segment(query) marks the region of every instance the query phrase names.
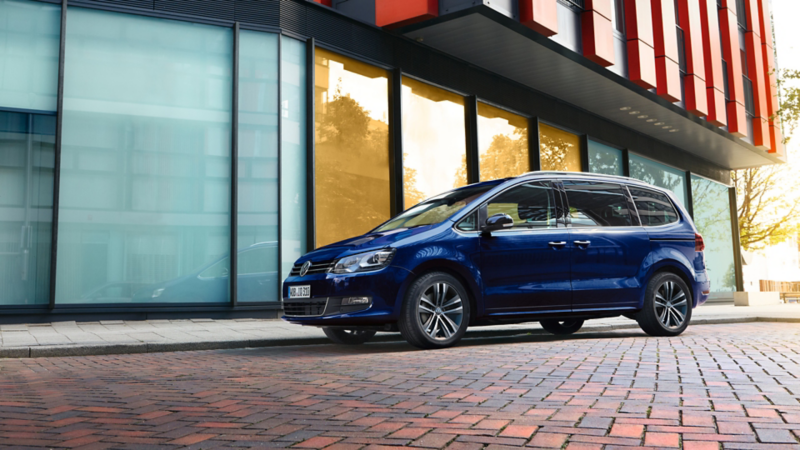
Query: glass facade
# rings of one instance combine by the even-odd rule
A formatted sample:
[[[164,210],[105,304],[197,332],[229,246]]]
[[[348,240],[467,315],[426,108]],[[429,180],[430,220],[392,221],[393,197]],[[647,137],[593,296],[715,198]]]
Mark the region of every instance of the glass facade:
[[[736,282],[733,246],[733,229],[731,221],[731,212],[729,200],[729,187],[707,179],[692,175],[691,180],[694,217],[694,222],[704,239],[705,247],[704,254],[711,284],[711,290],[715,292],[730,292],[736,290]]]
[[[523,174],[530,171],[530,163],[528,129],[528,119],[493,106],[478,102],[478,141],[480,180],[484,181],[516,176]],[[466,158],[464,159],[464,170],[466,174]]]
[[[42,111],[56,111],[61,9],[59,5],[29,1],[9,0],[0,0],[0,107]]]
[[[563,171],[576,172],[581,171],[580,138],[576,135],[545,124],[539,124],[540,152],[541,170]]]
[[[624,175],[623,166],[623,152],[615,148],[590,140],[588,142],[588,155],[589,171],[593,173],[622,176]]]
[[[629,163],[630,177],[634,178],[659,187],[672,191],[683,205],[686,205],[687,198],[686,179],[685,172],[645,158],[630,153],[629,158]]]
[[[402,107],[404,180],[403,178],[404,206],[407,209],[425,199],[454,188],[467,185],[466,154],[465,104],[463,97],[436,87],[408,78],[403,78]]]
[[[279,198],[278,180],[279,164],[278,152],[279,148],[279,35],[242,30],[239,37],[238,122],[237,238],[237,301],[246,302],[277,301],[279,289],[279,228],[278,224]]]
[[[66,34],[65,71],[56,300],[59,304],[81,303],[168,302],[198,303],[228,302],[230,228],[232,45],[232,29],[80,8],[69,8]]]
[[[388,71],[318,48],[315,52],[315,120],[316,130],[315,155],[316,245],[321,246],[363,234],[390,218],[389,114],[389,75]]]

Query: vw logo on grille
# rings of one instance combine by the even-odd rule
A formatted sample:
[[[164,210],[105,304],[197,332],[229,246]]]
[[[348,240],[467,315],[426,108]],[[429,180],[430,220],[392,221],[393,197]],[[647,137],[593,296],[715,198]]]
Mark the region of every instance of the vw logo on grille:
[[[310,261],[307,261],[301,266],[299,274],[301,277],[306,275],[312,264]]]

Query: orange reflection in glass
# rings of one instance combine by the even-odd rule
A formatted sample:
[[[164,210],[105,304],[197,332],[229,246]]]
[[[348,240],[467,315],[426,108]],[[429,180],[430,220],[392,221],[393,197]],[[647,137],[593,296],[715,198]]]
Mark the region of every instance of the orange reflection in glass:
[[[544,124],[539,124],[540,146],[541,170],[547,170],[577,172],[581,172],[580,140],[578,136],[567,132]]]
[[[483,103],[478,103],[478,133],[480,180],[483,181],[518,176],[530,171],[528,128],[528,122],[526,118]]]
[[[404,207],[407,209],[423,200],[456,187],[467,185],[466,169],[461,167],[466,154],[465,105],[463,97],[441,89],[404,77],[402,97],[403,122]]]
[[[390,218],[390,200],[388,71],[318,48],[315,52],[315,120],[316,124],[315,149],[316,242],[318,247],[362,234]]]

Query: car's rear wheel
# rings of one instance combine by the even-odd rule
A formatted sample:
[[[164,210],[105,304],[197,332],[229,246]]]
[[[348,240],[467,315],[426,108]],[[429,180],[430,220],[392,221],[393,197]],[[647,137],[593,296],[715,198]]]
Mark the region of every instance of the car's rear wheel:
[[[375,335],[377,331],[360,329],[357,328],[351,329],[324,327],[323,331],[330,340],[337,344],[348,345],[359,345],[365,343]]]
[[[584,322],[583,320],[543,320],[539,322],[544,330],[556,335],[569,335],[578,331],[582,326]]]
[[[636,319],[643,331],[652,336],[678,336],[687,328],[691,318],[693,301],[691,292],[684,281],[674,273],[663,272],[655,275],[648,283],[646,290],[643,309],[637,314]]]
[[[434,272],[422,276],[411,285],[405,297],[398,326],[402,335],[410,344],[420,348],[445,348],[453,345],[461,339],[466,331],[470,316],[470,305],[467,291],[455,277],[443,272]]]

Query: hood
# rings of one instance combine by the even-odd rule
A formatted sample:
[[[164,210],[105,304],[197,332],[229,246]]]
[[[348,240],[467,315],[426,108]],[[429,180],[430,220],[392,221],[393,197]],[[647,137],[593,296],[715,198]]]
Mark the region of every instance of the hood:
[[[314,262],[328,261],[353,254],[389,247],[397,247],[403,244],[403,241],[426,232],[442,224],[435,224],[409,228],[402,228],[376,233],[370,233],[356,237],[333,243],[310,252],[297,260],[297,264],[310,260]]]

